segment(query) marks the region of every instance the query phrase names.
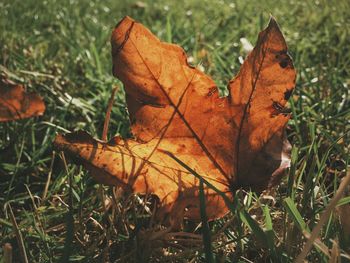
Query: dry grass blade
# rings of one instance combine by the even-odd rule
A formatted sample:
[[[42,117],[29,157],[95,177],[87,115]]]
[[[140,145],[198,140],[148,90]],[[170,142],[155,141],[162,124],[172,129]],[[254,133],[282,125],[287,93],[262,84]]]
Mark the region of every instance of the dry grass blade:
[[[332,256],[331,255],[329,251],[329,248],[319,239],[321,238],[316,238],[314,241],[314,246],[319,249],[322,253],[328,257],[328,258]],[[303,234],[306,239],[309,239],[311,235],[309,232],[305,231],[303,231]]]
[[[55,161],[56,152],[54,151],[53,150],[52,157],[50,165],[50,168],[46,182],[44,190],[42,196],[42,200],[43,202],[46,198],[48,191],[49,186],[51,179],[53,169],[54,159]]]
[[[113,88],[110,99],[109,100],[107,109],[104,124],[102,136],[102,140],[105,141],[107,140],[107,136],[108,130],[110,119],[111,112],[114,100],[115,94],[118,89],[117,85],[116,87]]]
[[[333,244],[331,251],[331,256],[329,260],[329,263],[336,263],[341,262],[340,259],[340,254],[338,242],[339,241],[335,240],[334,239]]]
[[[328,219],[331,213],[334,209],[341,198],[346,188],[350,183],[350,171],[349,171],[341,183],[336,193],[331,201],[327,207],[324,211],[318,223],[314,229],[312,231],[310,237],[306,243],[302,251],[298,256],[295,261],[295,263],[302,263],[312,247],[316,238],[317,238],[321,230],[321,229]]]
[[[111,113],[114,101],[115,95],[118,89],[118,87],[117,86],[112,89],[112,92],[110,98],[108,102],[103,129],[102,138],[100,138],[104,141],[107,141],[107,137],[110,120]],[[104,190],[102,185],[100,184],[98,192],[99,192],[100,197],[103,207],[105,213],[107,214],[108,208],[107,204],[110,200],[105,194]],[[103,256],[104,259],[107,259],[109,256],[109,246],[107,246],[104,251]],[[106,237],[108,245],[110,242],[110,233],[109,231],[105,231],[106,233]],[[113,222],[109,216],[107,216],[110,223],[112,226]]]
[[[8,204],[10,218],[12,223],[18,244],[22,260],[24,263],[28,263],[29,262],[27,256],[24,244],[23,238],[16,221],[12,208],[10,204]]]

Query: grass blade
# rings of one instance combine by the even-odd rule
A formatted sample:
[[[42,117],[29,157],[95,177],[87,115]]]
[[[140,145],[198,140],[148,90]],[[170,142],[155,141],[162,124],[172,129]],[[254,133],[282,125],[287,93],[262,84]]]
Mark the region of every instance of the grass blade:
[[[274,256],[276,252],[275,247],[275,233],[273,229],[272,218],[271,220],[270,211],[267,205],[263,206],[263,211],[265,218],[265,235],[267,239],[267,243],[271,253],[272,253]]]
[[[203,233],[202,233],[206,262],[213,263],[214,263],[214,259],[212,250],[211,241],[211,234],[206,213],[205,195],[203,182],[204,181],[200,180],[199,190],[200,206],[200,212],[202,224],[202,229]]]
[[[266,240],[268,239],[267,236],[260,226],[257,222],[257,221],[253,219],[249,213],[245,210],[241,210],[239,213],[241,219],[248,227],[251,231],[257,238],[259,242],[262,246],[266,247]]]
[[[28,263],[29,262],[28,260],[26,251],[23,238],[20,230],[16,221],[12,208],[10,204],[8,204],[10,218],[13,226],[16,237],[18,243],[19,249],[21,256],[22,260],[24,263]]]
[[[284,199],[284,206],[286,209],[288,213],[293,220],[300,229],[301,231],[305,231],[309,232],[310,231],[307,225],[303,219],[295,204],[291,198],[289,197],[288,197]]]

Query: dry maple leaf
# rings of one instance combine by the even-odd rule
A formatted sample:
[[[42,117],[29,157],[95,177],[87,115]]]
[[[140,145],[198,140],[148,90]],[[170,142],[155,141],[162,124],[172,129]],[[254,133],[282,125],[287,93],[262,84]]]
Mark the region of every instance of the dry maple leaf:
[[[42,115],[45,110],[45,105],[41,97],[35,93],[25,93],[23,85],[18,85],[9,81],[5,80],[0,80],[0,122],[4,122],[32,117]]]
[[[141,24],[126,16],[116,27],[112,35],[113,74],[123,82],[126,94],[126,98],[134,139],[124,139],[116,137],[107,143],[96,140],[84,132],[56,136],[55,145],[80,161],[100,183],[123,186],[133,192],[155,194],[160,200],[157,217],[173,226],[179,226],[184,216],[193,220],[200,220],[199,203],[199,180],[175,160],[172,155],[179,159],[231,199],[235,188],[247,187],[260,191],[277,182],[278,177],[289,164],[289,143],[284,138],[284,129],[290,115],[283,109],[294,88],[296,74],[283,36],[275,20],[271,18],[268,27],[260,33],[255,47],[246,59],[238,75],[229,82],[229,96],[220,98],[213,79],[188,64],[184,50],[178,46],[162,42]],[[228,210],[222,198],[210,187],[205,188],[207,218],[211,220],[223,216]]]

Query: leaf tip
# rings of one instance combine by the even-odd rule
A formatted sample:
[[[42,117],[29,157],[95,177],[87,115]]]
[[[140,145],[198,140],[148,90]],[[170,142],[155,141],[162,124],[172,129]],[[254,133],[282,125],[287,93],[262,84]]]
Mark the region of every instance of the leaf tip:
[[[135,23],[135,20],[128,16],[125,16],[122,20],[118,22],[118,23],[115,27],[112,33],[110,42],[112,47],[113,66],[112,71],[113,75],[117,77],[116,70],[115,58],[124,47],[129,37],[131,31]]]
[[[266,28],[275,28],[279,29],[279,26],[276,19],[275,18],[275,17],[270,14],[270,18],[268,23],[268,27]]]
[[[135,22],[134,19],[133,19],[129,16],[125,16],[116,24],[115,29],[116,30],[119,26],[123,25],[122,24]]]

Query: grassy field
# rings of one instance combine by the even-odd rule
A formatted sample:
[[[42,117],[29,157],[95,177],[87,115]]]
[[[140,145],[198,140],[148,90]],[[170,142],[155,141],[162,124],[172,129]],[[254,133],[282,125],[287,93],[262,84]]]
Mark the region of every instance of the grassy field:
[[[293,145],[292,164],[287,176],[271,195],[258,197],[255,193],[238,192],[236,202],[241,208],[222,219],[210,223],[213,238],[211,248],[216,262],[292,262],[303,248],[306,233],[313,229],[336,190],[349,165],[350,93],[350,2],[346,0],[335,1],[211,1],[207,0],[173,1],[150,0],[141,2],[122,0],[93,1],[61,0],[1,0],[0,5],[0,53],[1,75],[6,74],[11,80],[25,84],[28,90],[40,92],[48,108],[42,117],[0,124],[0,246],[7,242],[13,245],[15,263],[21,258],[9,210],[11,206],[21,233],[29,262],[170,262],[200,262],[205,260],[203,247],[201,242],[203,229],[187,222],[183,233],[162,233],[163,228],[150,224],[150,215],[143,209],[142,200],[136,196],[126,196],[120,191],[105,187],[106,202],[102,202],[102,191],[85,170],[75,165],[65,166],[59,153],[53,152],[52,143],[56,133],[83,129],[100,138],[102,133],[105,112],[112,88],[119,83],[111,74],[111,50],[109,42],[112,29],[123,16],[128,15],[146,25],[162,40],[179,44],[184,48],[195,64],[202,62],[205,72],[212,76],[223,92],[228,81],[238,72],[241,60],[245,55],[240,39],[245,37],[254,45],[259,31],[265,27],[271,14],[277,19],[285,36],[298,73],[296,89],[290,101],[293,116],[287,130],[289,139]],[[337,213],[333,213],[322,230],[318,248],[314,247],[308,256],[309,262],[329,262],[329,254],[334,256],[338,250],[343,262],[350,262],[350,235],[343,230]],[[108,138],[118,134],[130,136],[128,119],[123,92],[120,88],[113,109]],[[343,198],[342,203],[350,203],[350,198]],[[3,252],[0,247],[0,259]]]

